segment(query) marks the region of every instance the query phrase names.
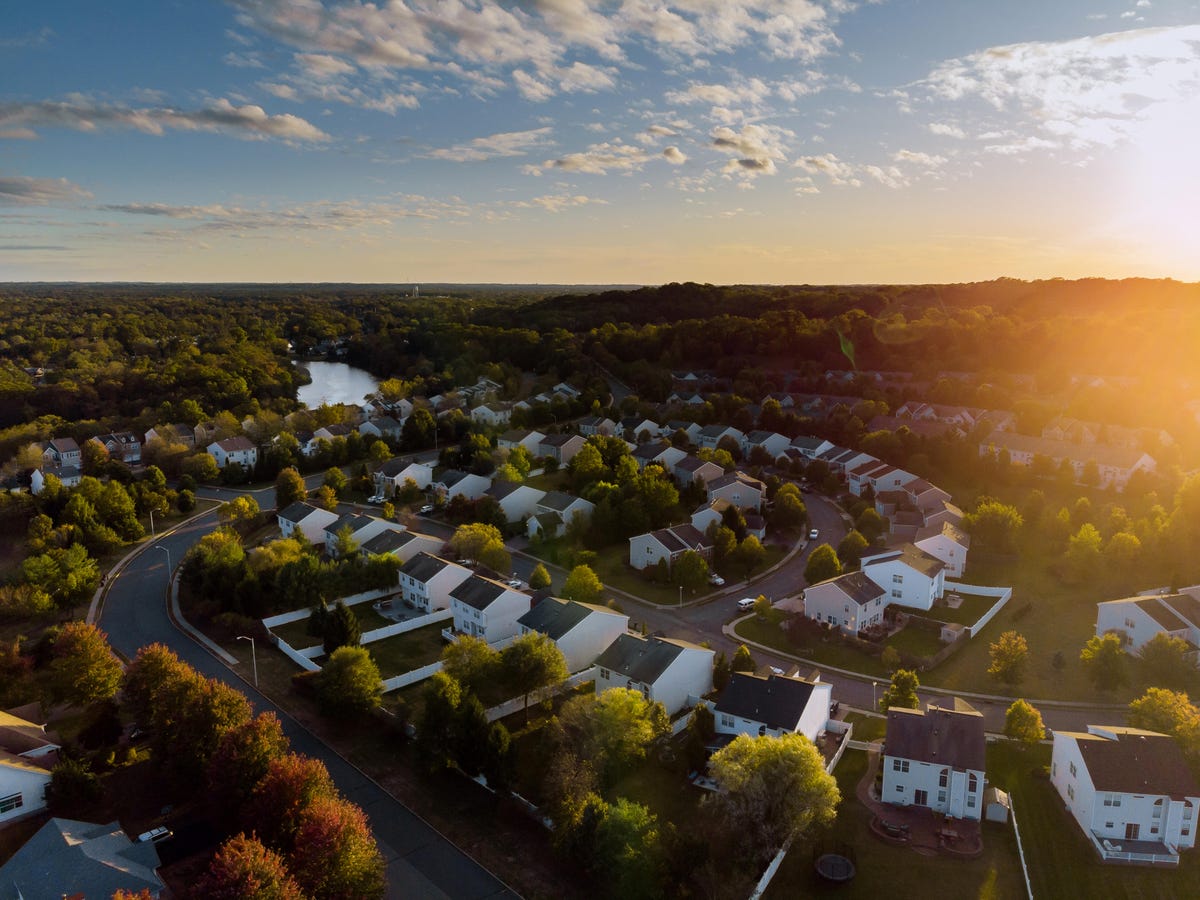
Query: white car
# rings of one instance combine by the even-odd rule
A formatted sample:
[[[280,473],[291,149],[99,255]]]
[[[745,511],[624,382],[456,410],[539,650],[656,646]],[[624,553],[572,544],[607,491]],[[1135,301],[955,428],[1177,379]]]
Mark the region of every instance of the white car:
[[[506,586],[510,588],[517,589],[522,588],[524,583],[520,579],[514,578],[506,581]]]
[[[418,514],[422,515],[426,515],[431,513],[435,510],[432,504],[426,504],[418,509]]]
[[[722,586],[725,584],[725,580],[719,575],[714,573],[709,576],[708,581],[710,585],[718,586]]]
[[[741,598],[737,603],[738,609],[742,611],[747,611],[753,609],[756,602],[756,598]]]
[[[810,531],[808,536],[810,540],[816,540],[819,535],[818,529],[814,528],[810,530]]]

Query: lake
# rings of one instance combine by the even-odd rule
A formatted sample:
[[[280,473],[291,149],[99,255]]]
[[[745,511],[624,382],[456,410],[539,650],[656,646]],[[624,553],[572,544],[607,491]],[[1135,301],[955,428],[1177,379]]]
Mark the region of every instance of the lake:
[[[307,369],[312,379],[311,383],[300,387],[297,394],[298,400],[310,409],[325,404],[361,404],[365,396],[376,391],[378,387],[378,381],[366,371],[341,363],[310,361],[296,364]]]

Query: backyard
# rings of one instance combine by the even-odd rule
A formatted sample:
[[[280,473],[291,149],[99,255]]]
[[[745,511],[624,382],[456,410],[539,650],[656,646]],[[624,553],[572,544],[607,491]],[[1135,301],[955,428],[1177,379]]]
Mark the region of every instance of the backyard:
[[[295,649],[299,650],[321,643],[320,639],[312,636],[308,632],[308,617],[288,623],[271,627],[271,631]],[[379,614],[373,607],[370,601],[352,605],[348,607],[355,615],[363,633],[395,623],[394,621]]]

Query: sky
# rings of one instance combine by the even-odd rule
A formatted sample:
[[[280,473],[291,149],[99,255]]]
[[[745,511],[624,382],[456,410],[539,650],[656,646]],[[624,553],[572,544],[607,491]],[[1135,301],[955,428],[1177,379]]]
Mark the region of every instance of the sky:
[[[377,0],[126,0],[115,2],[8,3],[0,20],[0,281],[131,281],[627,283],[893,283],[977,281],[1000,277],[1200,277],[1200,0],[742,0]]]

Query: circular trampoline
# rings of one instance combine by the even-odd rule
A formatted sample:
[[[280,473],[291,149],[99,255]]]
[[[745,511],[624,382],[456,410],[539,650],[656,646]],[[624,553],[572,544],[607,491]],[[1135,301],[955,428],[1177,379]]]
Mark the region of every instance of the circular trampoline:
[[[836,883],[846,883],[855,877],[856,869],[854,861],[848,856],[841,853],[827,852],[817,857],[814,862],[815,869],[819,876],[827,882]]]

